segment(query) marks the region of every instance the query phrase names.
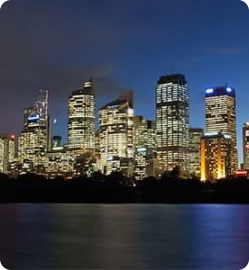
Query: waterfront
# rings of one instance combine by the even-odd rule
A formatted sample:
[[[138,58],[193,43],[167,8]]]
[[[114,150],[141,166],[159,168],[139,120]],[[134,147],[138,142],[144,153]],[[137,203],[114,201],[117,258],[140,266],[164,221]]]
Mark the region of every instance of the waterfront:
[[[244,268],[249,260],[249,206],[245,205],[128,205],[118,205],[36,204],[9,204],[0,206],[0,259],[3,265],[9,270],[22,269],[138,269],[215,269],[238,270]]]

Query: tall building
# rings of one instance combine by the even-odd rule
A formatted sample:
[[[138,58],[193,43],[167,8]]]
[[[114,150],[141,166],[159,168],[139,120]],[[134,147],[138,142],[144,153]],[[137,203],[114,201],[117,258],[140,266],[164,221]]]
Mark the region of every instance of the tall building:
[[[134,144],[133,140],[134,124],[133,120],[134,116],[132,90],[122,95],[116,100],[107,104],[99,109],[99,129],[100,151],[100,155],[102,163],[104,167],[108,167],[107,162],[111,163],[114,159],[121,158],[127,158],[129,159],[134,158]]]
[[[247,123],[245,123],[243,129],[243,166],[245,170],[249,170],[249,122]]]
[[[14,162],[15,156],[15,137],[14,135],[4,134],[0,134],[0,173],[3,173],[8,174],[9,170],[9,166],[11,162]]]
[[[226,177],[231,175],[231,136],[220,133],[212,133],[206,134],[202,137],[201,142],[201,181],[212,180],[218,180]]]
[[[231,136],[231,173],[234,174],[238,167],[237,141],[236,122],[236,98],[235,89],[230,87],[224,86],[220,86],[222,87],[218,87],[206,89],[205,101],[206,113],[206,133],[214,133],[221,132]]]
[[[134,116],[134,136],[135,158],[135,176],[136,180],[141,180],[148,176],[156,176],[155,169],[153,171],[153,163],[155,165],[156,152],[155,133],[155,121],[147,120],[140,116]]]
[[[94,92],[93,81],[91,80],[84,83],[83,89],[74,91],[69,98],[68,103],[68,146],[67,144],[68,149],[79,149],[83,152],[81,153],[90,152],[94,153],[95,147],[95,106],[95,96]]]
[[[157,151],[159,175],[165,171],[172,170],[175,166],[179,166],[182,170],[186,170],[187,166],[188,153],[189,131],[189,92],[185,76],[181,74],[176,74],[174,75],[163,76],[159,78],[156,90],[156,133]]]
[[[202,128],[190,128],[189,133],[189,152],[188,171],[191,176],[193,176],[200,177],[201,165],[201,139],[203,135],[204,132]]]
[[[21,134],[19,138],[18,153],[19,162],[23,164],[25,162],[31,163],[34,167],[42,165],[45,166],[46,164],[46,154],[49,148],[50,140],[50,134],[48,108],[48,90],[39,90],[39,96],[34,106],[24,110],[24,119],[23,128]]]

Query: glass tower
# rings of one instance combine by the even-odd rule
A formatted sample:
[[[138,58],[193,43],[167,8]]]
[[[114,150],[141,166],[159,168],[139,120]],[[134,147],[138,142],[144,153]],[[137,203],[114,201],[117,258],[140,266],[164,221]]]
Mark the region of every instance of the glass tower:
[[[201,139],[203,135],[204,132],[202,128],[190,128],[189,133],[189,153],[188,170],[191,176],[200,177],[201,165]]]
[[[101,160],[104,166],[106,165],[107,161],[110,161],[114,159],[114,157],[123,158],[134,158],[133,131],[134,133],[134,114],[132,97],[132,93],[129,92],[130,97],[123,95],[116,100],[112,102],[107,104],[99,109],[99,123],[100,127],[99,132],[100,148],[100,152]]]
[[[235,89],[230,87],[224,86],[220,86],[222,87],[218,87],[206,89],[205,101],[206,115],[206,133],[222,133],[231,136],[231,174],[235,173],[238,167],[237,141],[236,120],[236,100]]]
[[[84,82],[83,89],[74,91],[69,98],[68,105],[68,149],[80,149],[84,152],[90,152],[94,153],[95,147],[95,102],[95,97],[92,80]]]
[[[184,75],[180,74],[174,74],[176,75],[163,76],[159,78],[156,90],[156,133],[157,151],[159,175],[165,171],[172,170],[175,166],[179,166],[182,170],[186,170],[187,165],[188,153],[189,131],[189,93],[187,83]]]
[[[42,90],[42,88],[39,92],[39,96],[34,106],[24,109],[24,115],[23,128],[21,134],[19,138],[18,152],[18,156],[19,160],[22,164],[26,161],[31,162],[34,167],[39,166],[46,166],[46,154],[49,148],[49,135],[50,129],[49,125],[48,104],[48,90]]]

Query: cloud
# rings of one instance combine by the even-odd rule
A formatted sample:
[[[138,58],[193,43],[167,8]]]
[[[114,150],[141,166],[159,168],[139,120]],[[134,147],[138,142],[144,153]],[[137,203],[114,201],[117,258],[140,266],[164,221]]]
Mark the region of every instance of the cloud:
[[[110,19],[94,15],[102,10],[94,12],[95,5],[88,7],[80,1],[76,1],[72,11],[68,12],[72,7],[70,1],[61,1],[58,10],[58,1],[35,1],[24,0],[22,1],[11,1],[1,10],[0,17],[0,112],[0,125],[2,132],[10,132],[19,133],[21,129],[23,108],[33,105],[37,97],[39,88],[48,88],[50,92],[51,109],[53,113],[61,108],[66,109],[67,99],[73,90],[80,88],[83,81],[93,77],[96,83],[97,94],[100,98],[112,96],[116,97],[123,88],[115,75],[116,68],[111,59],[121,49],[127,27],[111,23]]]
[[[206,51],[212,54],[228,56],[230,56],[239,54],[244,51],[244,49],[240,47],[220,47],[222,48],[209,49]]]

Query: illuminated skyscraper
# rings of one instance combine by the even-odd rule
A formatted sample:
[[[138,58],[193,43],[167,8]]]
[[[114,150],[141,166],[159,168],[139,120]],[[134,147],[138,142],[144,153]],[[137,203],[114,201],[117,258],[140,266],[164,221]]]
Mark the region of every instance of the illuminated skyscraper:
[[[144,119],[142,116],[134,116],[134,136],[135,158],[135,179],[140,180],[148,176],[155,176],[155,168],[153,171],[153,167],[155,167],[156,148],[155,137],[155,123],[156,122]]]
[[[231,136],[220,133],[212,133],[206,134],[202,137],[201,142],[201,181],[212,180],[218,180],[226,177],[231,175]]]
[[[100,147],[100,152],[101,160],[104,166],[106,166],[107,162],[111,162],[115,157],[122,158],[134,158],[133,130],[134,126],[133,120],[134,116],[133,104],[132,91],[129,91],[127,95],[122,95],[116,100],[112,102],[107,104],[99,109],[99,119],[100,127],[99,131]]]
[[[249,170],[249,123],[245,123],[243,129],[243,157],[244,169]]]
[[[0,134],[0,173],[3,173],[8,174],[9,170],[9,164],[14,161],[15,155],[15,137],[14,135],[4,134]]]
[[[69,98],[68,105],[68,149],[79,149],[83,152],[90,152],[94,153],[95,147],[95,97],[93,85],[93,81],[91,80],[84,83],[83,89],[75,91],[72,94]]]
[[[182,170],[186,170],[188,154],[189,132],[189,93],[187,83],[184,75],[180,74],[163,76],[159,79],[156,91],[156,132],[157,152],[159,175],[165,171],[172,170],[175,166],[179,166]]]
[[[46,166],[46,154],[48,150],[50,141],[49,136],[49,126],[48,103],[48,90],[39,90],[39,96],[34,106],[24,110],[24,122],[22,131],[19,139],[18,156],[19,160],[22,164],[26,161],[30,162],[34,167],[41,165]]]
[[[188,167],[188,171],[192,177],[193,176],[200,177],[201,161],[201,137],[202,137],[204,132],[202,128],[190,128],[189,133],[189,156]]]
[[[235,89],[227,86],[221,86],[223,87],[218,87],[206,89],[205,105],[206,109],[206,133],[215,133],[220,132],[231,136],[231,173],[234,174],[238,167],[237,141],[236,122],[236,100]]]

